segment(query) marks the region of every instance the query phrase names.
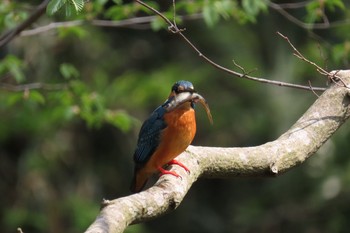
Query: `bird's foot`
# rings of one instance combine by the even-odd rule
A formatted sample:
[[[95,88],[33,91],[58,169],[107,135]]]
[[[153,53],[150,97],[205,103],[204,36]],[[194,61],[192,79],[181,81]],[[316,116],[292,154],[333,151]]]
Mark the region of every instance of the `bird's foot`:
[[[183,168],[186,172],[190,173],[190,170],[182,163],[174,159],[172,160],[167,164],[170,165],[174,164],[179,166]]]
[[[176,177],[180,177],[180,178],[182,177],[175,172],[171,172],[173,171],[166,170],[161,167],[158,168],[158,169],[161,173],[161,175],[165,175],[166,174],[172,175]]]

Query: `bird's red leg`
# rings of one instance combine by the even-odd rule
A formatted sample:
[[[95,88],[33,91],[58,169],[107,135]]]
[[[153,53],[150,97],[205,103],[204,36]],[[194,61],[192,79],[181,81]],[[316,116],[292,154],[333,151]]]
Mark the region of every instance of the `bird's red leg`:
[[[175,172],[171,172],[173,171],[166,170],[161,167],[158,168],[158,169],[161,173],[161,175],[167,174],[172,175],[176,177],[182,177]]]
[[[181,167],[185,170],[186,170],[186,172],[190,173],[190,170],[182,163],[174,159],[172,160],[167,164],[170,165],[175,164]]]

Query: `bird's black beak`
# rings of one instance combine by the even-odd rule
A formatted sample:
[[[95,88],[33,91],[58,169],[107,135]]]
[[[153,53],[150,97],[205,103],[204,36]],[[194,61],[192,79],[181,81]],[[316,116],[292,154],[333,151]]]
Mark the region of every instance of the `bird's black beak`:
[[[212,117],[209,106],[206,100],[200,94],[196,93],[194,89],[190,89],[188,90],[181,90],[177,91],[175,95],[171,95],[168,99],[164,104],[163,107],[167,110],[165,111],[170,112],[172,111],[179,106],[186,102],[190,102],[199,103],[203,106],[207,114],[209,120],[212,125],[213,123]]]
[[[180,86],[177,91],[176,94],[183,93],[183,92],[196,93],[197,91],[190,87],[186,88],[185,87],[181,88],[183,86]]]
[[[193,93],[197,93],[197,91],[192,88],[186,88],[182,86],[178,87],[178,89],[174,90],[173,89],[169,97],[174,96],[176,96],[182,93],[188,93],[192,94]]]

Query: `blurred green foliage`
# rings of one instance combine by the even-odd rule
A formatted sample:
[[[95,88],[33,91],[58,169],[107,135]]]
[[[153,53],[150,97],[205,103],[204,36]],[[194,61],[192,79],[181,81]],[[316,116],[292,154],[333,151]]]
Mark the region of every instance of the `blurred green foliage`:
[[[19,36],[0,51],[0,192],[2,196],[0,204],[0,232],[14,232],[18,226],[26,232],[83,232],[97,215],[102,198],[111,199],[130,194],[128,189],[133,170],[132,155],[141,123],[151,111],[165,100],[172,84],[181,78],[193,82],[196,88],[210,103],[215,125],[210,126],[202,109],[197,107],[198,131],[193,144],[212,146],[255,146],[274,139],[291,126],[317,97],[311,92],[277,87],[235,78],[215,69],[205,62],[180,39],[164,30],[168,26],[158,17],[151,17],[149,23],[133,24],[123,27],[111,27],[93,26],[94,20],[112,20],[120,22],[146,16],[153,16],[152,12],[132,1],[112,0],[81,1],[77,0],[51,0],[47,8],[47,13],[31,26],[40,30],[33,34]],[[192,188],[182,204],[175,212],[153,221],[129,227],[126,232],[344,232],[349,228],[350,204],[348,143],[350,135],[346,124],[316,155],[299,167],[275,179],[199,180]],[[349,37],[349,2],[337,0],[316,0],[296,3],[280,2],[291,16],[311,24],[330,22],[330,27],[322,30],[304,29],[273,9],[268,1],[199,0],[195,1],[176,1],[177,14],[185,17],[176,19],[180,27],[186,28],[185,34],[208,56],[220,64],[239,71],[232,60],[259,77],[308,85],[309,79],[314,86],[326,86],[326,80],[317,73],[315,68],[295,58],[290,47],[274,33],[279,31],[288,37],[305,56],[327,69],[349,69],[350,52]],[[0,30],[3,35],[27,18],[40,1],[5,1],[0,4]],[[173,20],[172,1],[145,1]],[[42,28],[52,22],[62,22],[61,26],[48,29]]]

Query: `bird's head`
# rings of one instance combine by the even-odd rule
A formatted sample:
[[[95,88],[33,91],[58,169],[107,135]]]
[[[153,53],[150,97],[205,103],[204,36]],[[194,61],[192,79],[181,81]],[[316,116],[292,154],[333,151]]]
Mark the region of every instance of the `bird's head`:
[[[170,112],[180,107],[191,107],[193,108],[195,104],[199,102],[205,109],[208,116],[210,122],[212,123],[212,118],[209,107],[206,100],[201,95],[196,92],[192,83],[188,81],[180,80],[182,81],[177,81],[172,87],[171,92],[167,100],[163,105],[163,108],[168,112]]]
[[[184,92],[194,93],[196,92],[192,83],[188,81],[180,80],[182,81],[177,81],[172,87],[171,92],[169,97],[172,96],[174,96]]]

